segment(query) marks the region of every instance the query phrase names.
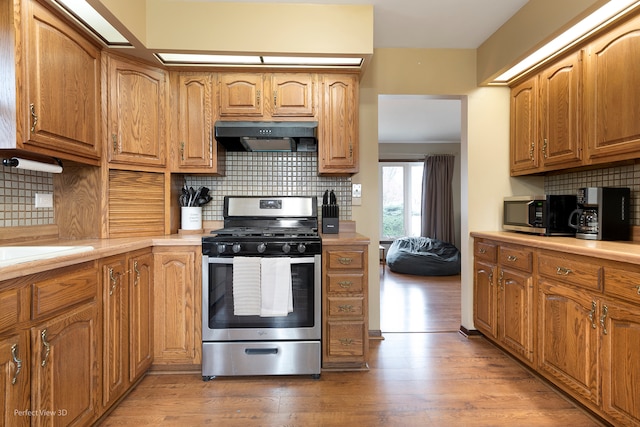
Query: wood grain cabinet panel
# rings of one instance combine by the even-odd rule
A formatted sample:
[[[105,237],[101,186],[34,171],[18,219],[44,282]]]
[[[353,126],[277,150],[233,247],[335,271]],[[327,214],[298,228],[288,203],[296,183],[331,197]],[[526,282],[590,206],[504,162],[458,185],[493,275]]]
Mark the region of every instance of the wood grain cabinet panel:
[[[271,74],[270,80],[272,100],[271,113],[271,117],[314,117],[316,114],[316,104],[317,78],[314,74],[294,73],[284,73],[280,74]]]
[[[637,158],[640,150],[640,105],[640,76],[632,64],[640,64],[640,15],[636,15],[606,32],[587,46],[585,89],[585,103],[587,113],[583,121],[587,130],[588,158],[591,163],[599,163],[617,160]]]
[[[172,164],[172,171],[177,172],[224,174],[224,151],[214,139],[214,112],[217,108],[214,104],[214,85],[215,75],[211,73],[176,72],[171,74],[173,96],[172,115],[176,137],[170,139]]]
[[[0,48],[6,61],[0,68],[0,75],[7,90],[0,91],[0,103],[3,107],[0,117],[0,129],[3,135],[12,136],[0,142],[0,148],[17,148],[40,154],[97,165],[101,156],[100,129],[100,48],[83,36],[55,13],[35,0],[3,1],[0,12],[0,24],[4,29]]]
[[[319,165],[318,170],[320,174],[351,174],[359,172],[359,151],[358,120],[359,86],[356,76],[350,75],[325,75],[322,79],[321,94],[322,110],[319,122],[319,136],[318,159]]]
[[[233,73],[227,74],[221,73],[218,78],[219,90],[219,109],[218,113],[220,117],[262,117],[264,114],[264,100],[265,96],[264,85],[264,77],[262,74],[242,73]]]
[[[490,337],[497,337],[497,271],[498,269],[496,264],[487,262],[480,260],[475,260],[474,265],[474,323],[476,328]]]
[[[94,300],[97,296],[97,278],[95,269],[93,263],[88,263],[81,267],[68,268],[64,273],[60,273],[53,277],[40,280],[36,280],[31,284],[33,299],[33,304],[32,315],[34,319],[39,319],[63,309],[88,300]]]
[[[323,249],[322,260],[323,266],[322,301],[323,337],[322,341],[323,355],[322,363],[323,369],[350,370],[368,369],[368,304],[367,256],[368,250],[366,245],[343,245],[323,242]]]
[[[166,111],[168,107],[169,79],[166,71],[110,55],[105,55],[107,64],[107,85],[108,91],[107,114],[108,131],[107,142],[108,162],[132,165],[159,167],[164,166],[166,161],[165,151],[167,131]]]
[[[32,380],[31,393],[32,409],[56,411],[56,425],[73,426],[88,426],[96,419],[99,412],[98,399],[100,395],[99,382],[99,353],[98,308],[94,302],[83,305],[75,310],[49,320],[31,329],[32,353],[33,351],[31,370]],[[51,417],[39,416],[32,419],[32,426],[46,426],[51,424]]]
[[[510,170],[512,176],[527,174],[539,171],[540,157],[538,141],[538,127],[537,114],[539,98],[538,85],[538,77],[534,76],[519,84],[511,89],[510,108]]]
[[[25,427],[30,425],[30,417],[20,412],[31,408],[30,403],[30,364],[29,335],[26,330],[0,337],[0,401],[4,404],[0,405],[0,425],[5,426]]]

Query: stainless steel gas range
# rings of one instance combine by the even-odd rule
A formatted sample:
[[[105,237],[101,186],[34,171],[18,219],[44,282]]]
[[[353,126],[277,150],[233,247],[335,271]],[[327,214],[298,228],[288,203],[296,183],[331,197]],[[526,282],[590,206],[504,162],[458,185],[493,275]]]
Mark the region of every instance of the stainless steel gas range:
[[[263,375],[311,375],[316,378],[320,376],[321,358],[321,242],[318,232],[317,199],[313,197],[280,196],[264,197],[226,196],[224,202],[224,227],[203,238],[203,289],[202,330],[203,348],[202,375],[204,381],[219,376]]]

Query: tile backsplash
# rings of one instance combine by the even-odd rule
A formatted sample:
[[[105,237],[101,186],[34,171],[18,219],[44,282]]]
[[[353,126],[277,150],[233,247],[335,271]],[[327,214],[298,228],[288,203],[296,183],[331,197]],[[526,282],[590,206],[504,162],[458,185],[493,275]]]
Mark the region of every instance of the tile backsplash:
[[[228,195],[277,196],[318,196],[318,204],[322,204],[322,196],[325,190],[334,190],[340,210],[340,219],[350,220],[352,212],[351,187],[351,177],[326,177],[317,175],[317,153],[259,152],[226,152],[226,176],[220,177],[201,175],[188,175],[185,179],[187,185],[196,188],[200,186],[209,187],[213,200],[203,207],[203,220],[223,220],[223,196]]]
[[[545,177],[544,188],[546,194],[575,194],[578,188],[585,187],[629,187],[631,192],[630,216],[631,223],[636,226],[640,226],[640,164],[621,166],[601,169],[577,172],[573,172]]]
[[[54,208],[35,208],[34,202],[36,193],[46,193],[53,194],[54,188],[52,174],[8,167],[1,167],[0,172],[0,227],[30,226],[37,225],[50,225],[55,223]]]

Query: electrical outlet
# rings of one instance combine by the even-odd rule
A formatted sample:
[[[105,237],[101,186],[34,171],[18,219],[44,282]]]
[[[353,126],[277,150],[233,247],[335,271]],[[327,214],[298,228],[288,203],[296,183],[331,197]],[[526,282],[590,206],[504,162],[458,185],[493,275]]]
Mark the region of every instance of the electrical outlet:
[[[53,194],[49,193],[36,193],[35,196],[35,207],[38,208],[52,208],[53,206]]]
[[[352,197],[355,198],[361,198],[362,196],[362,184],[352,184]]]

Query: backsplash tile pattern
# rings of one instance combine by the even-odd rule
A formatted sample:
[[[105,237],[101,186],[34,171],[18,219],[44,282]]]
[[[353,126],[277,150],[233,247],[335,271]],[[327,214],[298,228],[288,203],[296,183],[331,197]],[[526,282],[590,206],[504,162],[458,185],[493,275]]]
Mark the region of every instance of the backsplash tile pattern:
[[[640,164],[629,165],[577,172],[573,172],[545,177],[544,188],[546,194],[575,194],[578,188],[585,187],[629,187],[631,192],[630,218],[633,225],[640,226]]]
[[[317,153],[259,152],[246,153],[226,152],[226,177],[217,177],[202,175],[189,175],[185,177],[186,184],[196,189],[200,186],[209,187],[213,200],[203,207],[203,221],[223,220],[223,196],[228,195],[279,196],[318,196],[318,204],[322,204],[322,195],[326,189],[334,190],[340,210],[340,218],[344,220],[350,220],[352,215],[351,184],[351,177],[331,177],[317,176]]]
[[[50,225],[55,223],[54,208],[35,208],[34,202],[36,193],[48,193],[53,194],[54,188],[52,174],[48,173],[31,171],[6,167],[1,167],[0,172],[0,227],[30,226],[39,225]]]

